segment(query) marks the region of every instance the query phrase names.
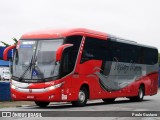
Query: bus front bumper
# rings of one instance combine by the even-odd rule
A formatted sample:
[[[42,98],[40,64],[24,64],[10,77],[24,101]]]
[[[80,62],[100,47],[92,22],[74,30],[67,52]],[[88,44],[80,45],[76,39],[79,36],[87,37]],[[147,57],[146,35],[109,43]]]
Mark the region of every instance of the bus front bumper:
[[[67,93],[64,92],[64,90],[61,86],[63,85],[61,84],[57,84],[57,85],[45,88],[37,89],[26,89],[18,87],[16,87],[13,85],[11,85],[11,94],[12,100],[21,101],[44,101],[53,102],[64,101],[68,101],[71,95],[69,92]]]

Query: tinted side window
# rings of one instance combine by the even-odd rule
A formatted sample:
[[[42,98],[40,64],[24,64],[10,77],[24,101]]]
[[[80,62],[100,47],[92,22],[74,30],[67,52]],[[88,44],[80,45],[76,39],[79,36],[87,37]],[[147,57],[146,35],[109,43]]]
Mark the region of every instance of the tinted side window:
[[[86,38],[85,43],[82,55],[81,62],[82,63],[89,60],[104,60],[108,59],[108,60],[110,59],[108,55],[109,53],[109,51],[107,51],[107,45],[106,47],[107,41],[95,38],[87,37]]]
[[[110,51],[111,60],[121,62],[131,63],[142,64],[154,65],[155,64],[158,62],[158,51],[156,49],[144,47],[142,46],[138,46],[130,44],[124,43],[113,41],[108,41],[107,45],[107,49],[110,49],[107,51]]]
[[[113,61],[123,62],[130,63],[134,63],[138,62],[139,47],[132,45],[124,43],[122,43],[114,41],[110,41],[108,40],[107,46],[107,50],[111,53],[109,54],[110,56],[110,60]]]
[[[147,48],[143,48],[145,49],[144,52],[145,50],[144,60],[145,64],[148,64],[153,65],[157,63],[158,61],[158,51],[155,49]]]
[[[152,65],[157,63],[158,59],[158,52],[156,49],[148,48],[140,46],[130,44],[119,42],[113,41],[109,39],[110,40],[102,40],[100,39],[87,37],[85,41],[85,43],[82,55],[81,62],[82,63],[89,60],[96,60],[111,61],[115,61],[129,63],[143,64],[147,64]]]

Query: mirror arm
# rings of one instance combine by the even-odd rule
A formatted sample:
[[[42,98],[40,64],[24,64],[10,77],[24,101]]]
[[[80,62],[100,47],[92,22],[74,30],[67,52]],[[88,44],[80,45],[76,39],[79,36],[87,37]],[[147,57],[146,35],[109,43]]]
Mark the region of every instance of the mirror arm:
[[[3,60],[7,61],[8,54],[9,50],[16,48],[16,45],[13,45],[8,47],[4,50],[3,55]]]

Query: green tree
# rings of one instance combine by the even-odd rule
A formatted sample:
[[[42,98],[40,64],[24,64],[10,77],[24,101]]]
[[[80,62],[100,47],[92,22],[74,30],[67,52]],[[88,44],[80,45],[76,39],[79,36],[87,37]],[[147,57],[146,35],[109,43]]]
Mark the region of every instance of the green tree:
[[[10,46],[8,43],[1,41],[1,43],[7,47]]]
[[[0,41],[2,44],[6,46],[6,47],[11,46],[11,45],[5,42],[1,41]],[[12,38],[13,42],[14,40],[14,44],[15,46],[18,42],[19,41],[15,38]]]
[[[16,38],[12,38],[14,42],[14,45],[17,45],[18,41]]]

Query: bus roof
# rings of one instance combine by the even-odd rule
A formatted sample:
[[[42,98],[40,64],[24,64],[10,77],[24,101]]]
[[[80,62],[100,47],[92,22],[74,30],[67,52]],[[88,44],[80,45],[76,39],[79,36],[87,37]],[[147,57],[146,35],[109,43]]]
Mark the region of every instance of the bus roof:
[[[142,47],[151,48],[159,50],[157,48],[152,46],[141,44],[138,43],[134,41],[121,38],[108,34],[108,39],[109,37],[111,41],[116,41],[117,42],[124,43],[132,45],[134,45]]]
[[[72,29],[62,29],[46,30],[38,31],[27,33],[23,35],[22,35],[21,39],[46,39],[61,38],[65,38],[66,36],[75,35],[87,35],[95,37],[102,37],[103,39],[107,39],[107,34],[105,33],[96,31],[83,28],[76,28]]]
[[[92,37],[100,38],[101,39],[105,39],[105,41],[108,37],[109,38],[114,41],[123,43],[135,45],[140,46],[152,48],[157,49],[156,47],[144,45],[142,44],[138,44],[137,42],[124,39],[118,37],[102,32],[100,32],[88,29],[82,28],[72,28],[70,29],[60,29],[46,30],[36,31],[27,33],[21,36],[21,39],[49,39],[60,38],[64,38],[68,36],[75,35],[86,35]]]

